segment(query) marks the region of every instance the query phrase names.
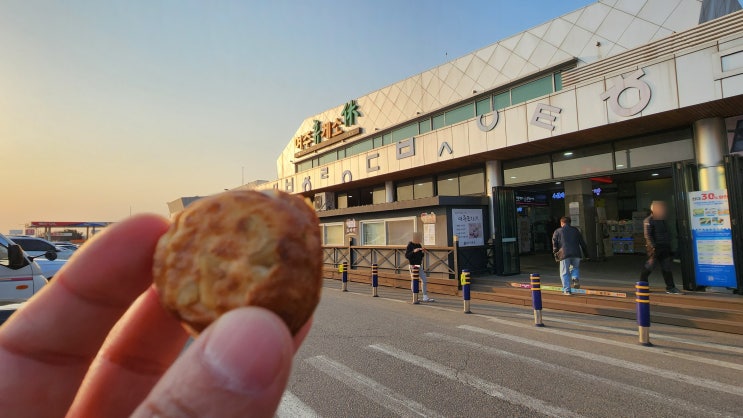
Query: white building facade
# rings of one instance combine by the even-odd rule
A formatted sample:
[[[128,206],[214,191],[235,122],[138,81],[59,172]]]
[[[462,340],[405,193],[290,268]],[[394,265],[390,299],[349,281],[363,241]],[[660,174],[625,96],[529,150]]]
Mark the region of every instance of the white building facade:
[[[426,246],[451,246],[456,238],[464,249],[491,246],[493,251],[473,257],[471,269],[489,269],[498,274],[518,273],[520,255],[551,251],[549,239],[559,216],[570,216],[588,239],[592,258],[644,251],[639,223],[654,199],[671,203],[677,254],[683,265],[683,282],[687,290],[706,286],[742,287],[738,271],[733,286],[698,266],[703,251],[695,246],[694,191],[727,191],[732,237],[741,237],[736,229],[743,211],[739,154],[743,147],[743,12],[736,1],[662,0],[602,0],[414,76],[306,118],[277,160],[278,180],[258,186],[302,194],[314,201],[323,225],[326,245],[392,246],[405,244],[414,231],[423,233]],[[730,247],[731,263],[741,249]]]

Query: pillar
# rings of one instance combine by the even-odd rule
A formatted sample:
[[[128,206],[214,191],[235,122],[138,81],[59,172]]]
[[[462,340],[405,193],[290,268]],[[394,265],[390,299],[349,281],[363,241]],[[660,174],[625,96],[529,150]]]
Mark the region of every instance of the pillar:
[[[596,257],[596,228],[597,230],[592,183],[590,179],[583,179],[579,180],[564,181],[565,199],[565,216],[570,217],[572,221],[572,226],[579,228],[587,244],[589,252],[588,257]]]
[[[698,168],[699,186],[700,190],[712,190],[725,189],[726,185],[724,159],[727,143],[727,137],[725,119],[717,117],[695,121],[693,125],[694,146]]]
[[[394,182],[392,181],[386,181],[385,183],[386,203],[391,203],[395,201],[395,195]]]
[[[486,192],[489,199],[489,220],[491,236],[492,237],[496,228],[494,212],[493,187],[503,186],[503,179],[501,166],[501,162],[493,160],[494,161],[486,161],[485,170],[486,188]]]

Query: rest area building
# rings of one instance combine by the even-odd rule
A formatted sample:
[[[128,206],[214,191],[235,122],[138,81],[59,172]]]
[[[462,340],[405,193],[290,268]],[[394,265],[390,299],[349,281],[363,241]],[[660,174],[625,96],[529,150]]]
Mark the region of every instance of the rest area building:
[[[422,232],[425,246],[458,246],[465,256],[459,267],[505,275],[518,273],[520,256],[551,252],[550,236],[559,217],[568,215],[588,240],[592,257],[617,257],[644,252],[641,224],[653,199],[669,202],[676,257],[682,265],[683,284],[688,290],[709,286],[740,289],[743,254],[743,167],[739,153],[743,150],[743,11],[737,1],[663,0],[602,0],[406,79],[306,117],[277,160],[278,179],[256,187],[302,194],[314,203],[321,221],[325,246],[393,247],[407,244],[413,232]]]

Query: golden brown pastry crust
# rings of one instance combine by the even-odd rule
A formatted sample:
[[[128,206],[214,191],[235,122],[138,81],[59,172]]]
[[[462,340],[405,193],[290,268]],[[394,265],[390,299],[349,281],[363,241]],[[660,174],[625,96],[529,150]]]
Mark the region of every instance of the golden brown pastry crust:
[[[242,306],[260,306],[274,311],[285,321],[292,333],[296,334],[312,314],[319,301],[322,285],[322,253],[319,223],[315,211],[299,197],[276,191],[230,191],[196,201],[175,217],[170,228],[159,240],[154,257],[153,274],[154,282],[164,306],[179,318],[192,333],[198,334],[217,318],[228,310]]]

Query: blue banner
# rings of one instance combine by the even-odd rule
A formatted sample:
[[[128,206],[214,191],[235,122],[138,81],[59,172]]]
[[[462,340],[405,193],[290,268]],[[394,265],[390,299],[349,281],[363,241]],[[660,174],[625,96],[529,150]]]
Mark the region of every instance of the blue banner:
[[[737,287],[735,267],[733,260],[733,249],[731,225],[727,194],[727,190],[717,190],[713,191],[689,192],[691,223],[696,284],[700,286]]]

